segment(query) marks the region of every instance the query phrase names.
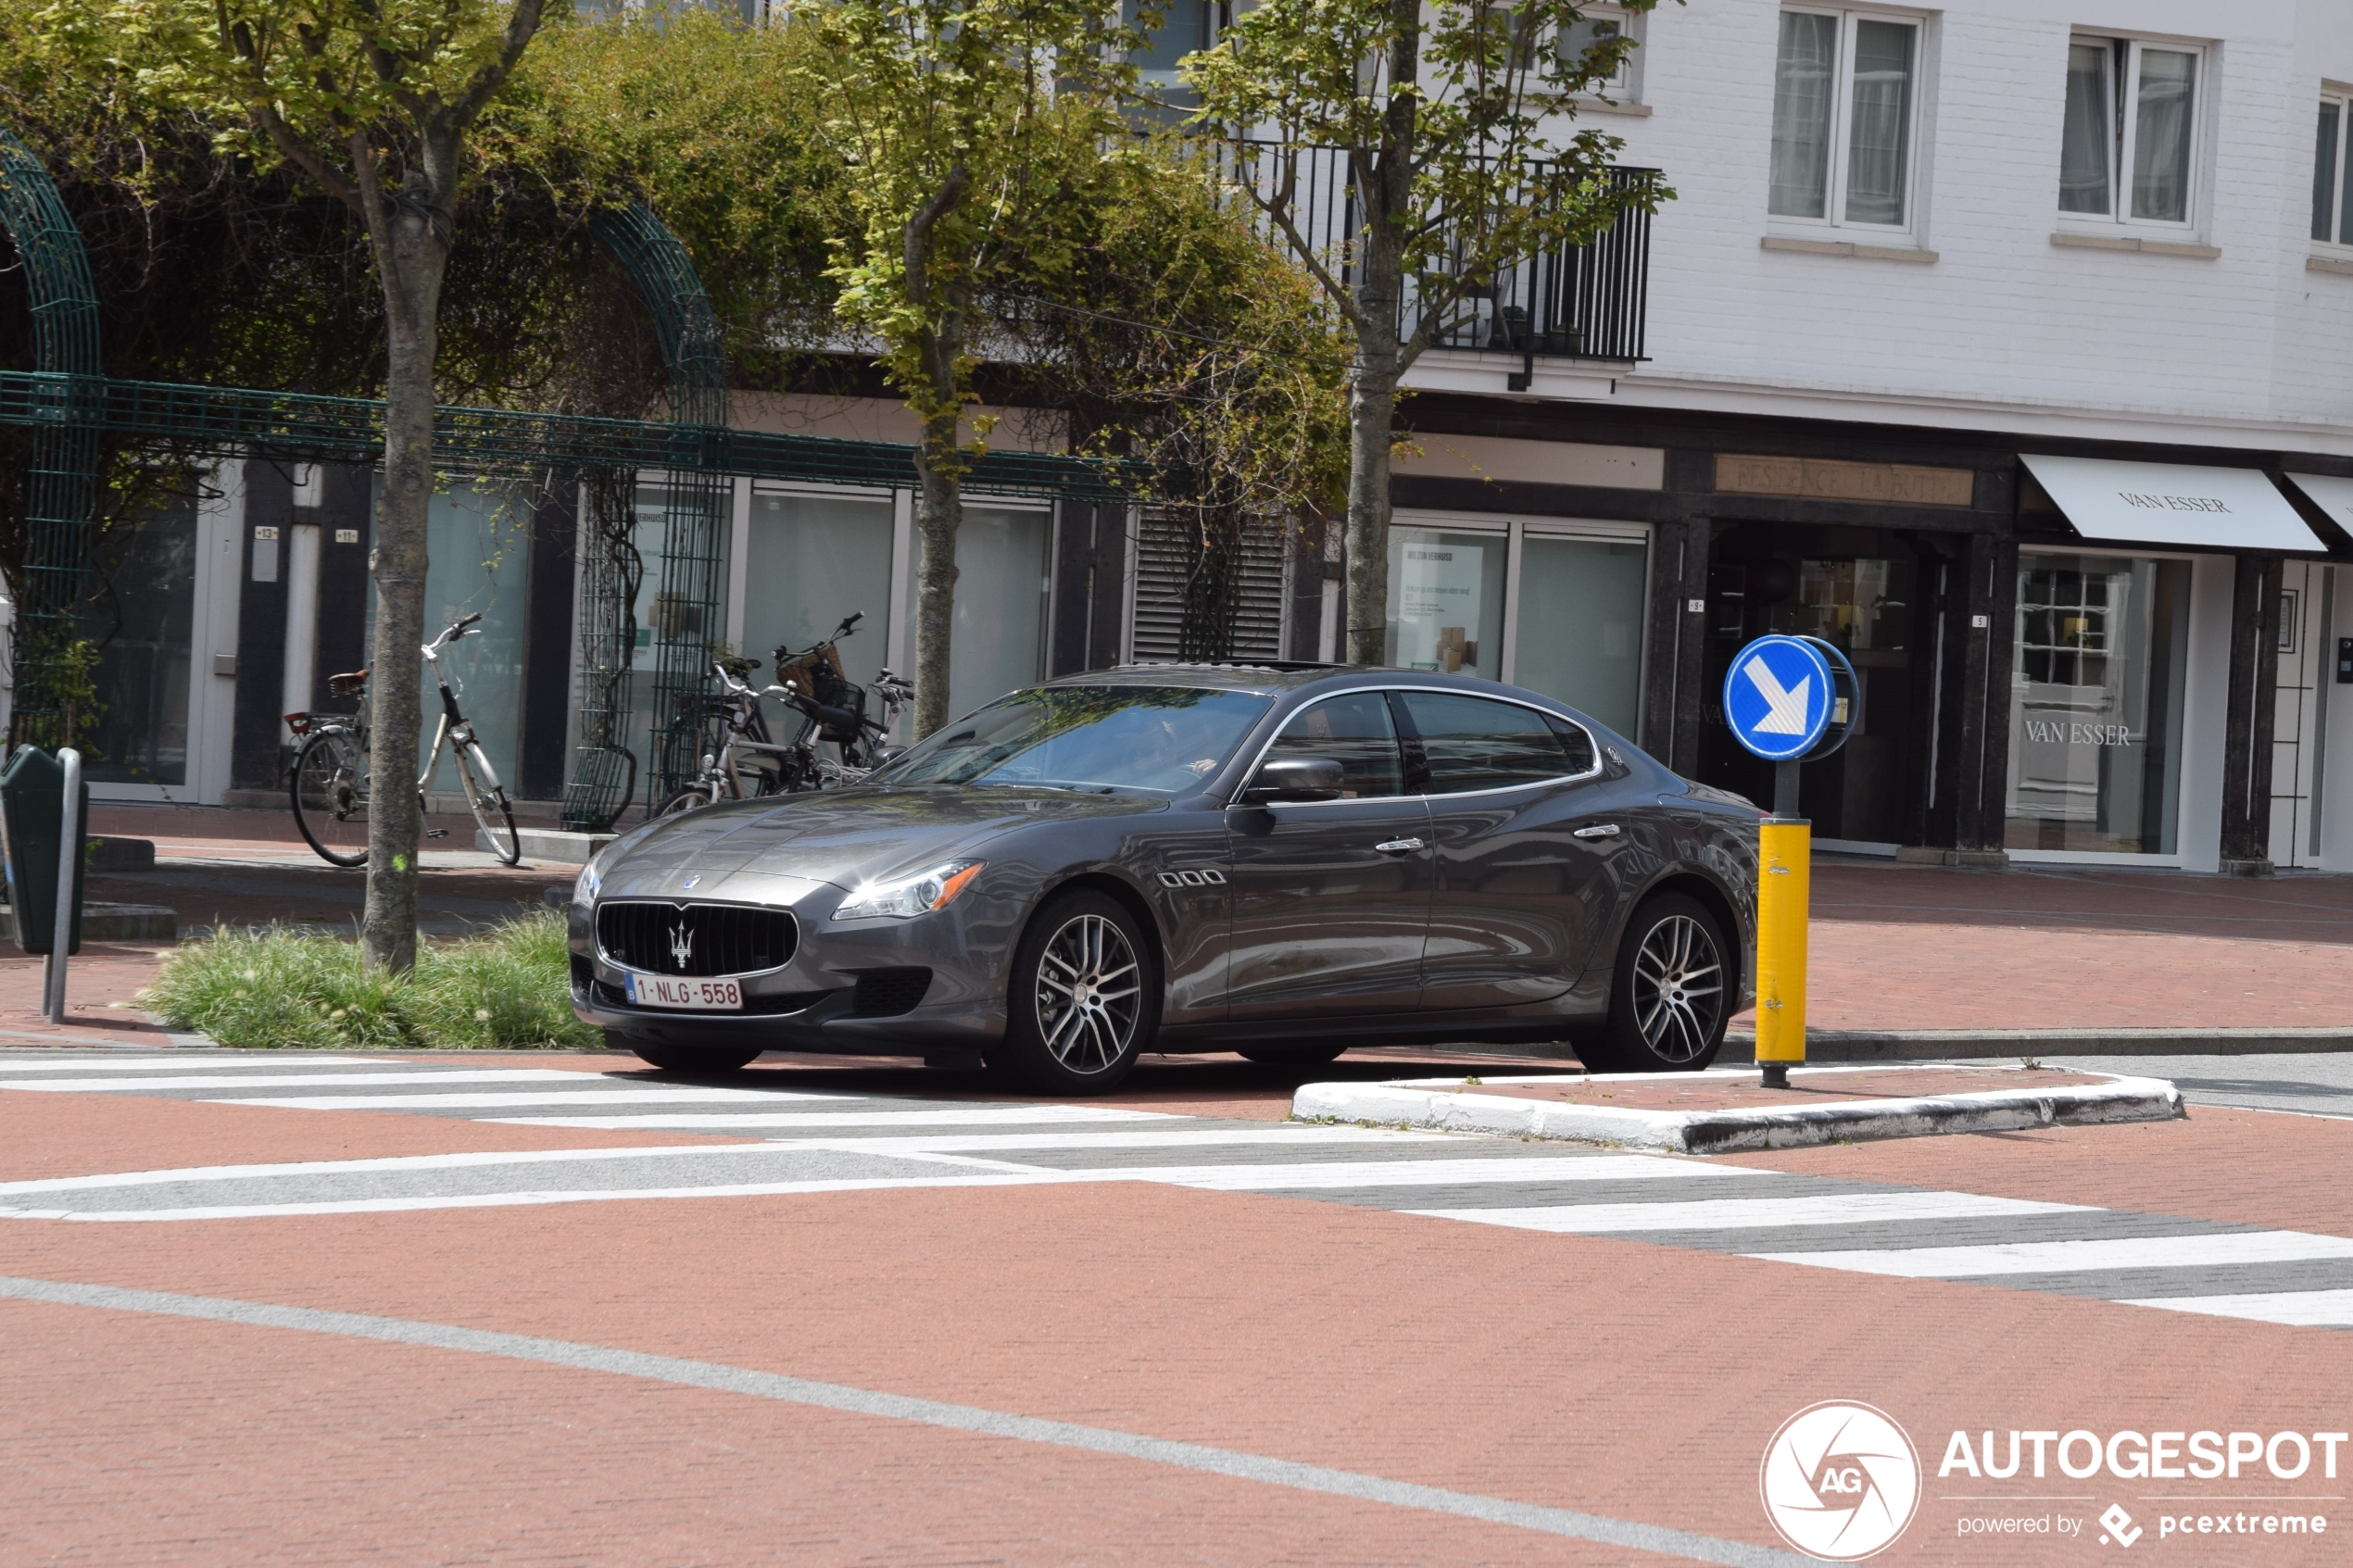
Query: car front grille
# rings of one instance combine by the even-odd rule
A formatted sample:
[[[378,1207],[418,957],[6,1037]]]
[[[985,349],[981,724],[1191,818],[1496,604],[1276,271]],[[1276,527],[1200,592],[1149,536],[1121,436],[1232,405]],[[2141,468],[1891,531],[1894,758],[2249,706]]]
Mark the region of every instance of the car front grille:
[[[796,947],[797,924],[788,911],[730,905],[616,900],[599,906],[597,918],[598,945],[610,961],[639,972],[698,976],[737,975],[777,969],[789,960]]]

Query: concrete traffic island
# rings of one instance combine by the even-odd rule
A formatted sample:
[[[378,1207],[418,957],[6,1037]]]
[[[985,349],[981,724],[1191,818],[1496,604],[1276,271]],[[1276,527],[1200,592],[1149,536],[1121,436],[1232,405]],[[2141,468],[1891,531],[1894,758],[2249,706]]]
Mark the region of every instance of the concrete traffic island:
[[[2185,1115],[2180,1094],[2170,1082],[2057,1069],[1969,1065],[1795,1068],[1786,1090],[1765,1089],[1754,1069],[1667,1074],[1532,1075],[1309,1084],[1296,1091],[1293,1118],[1605,1143],[1691,1154],[1730,1153],[1859,1140],[2177,1119]]]

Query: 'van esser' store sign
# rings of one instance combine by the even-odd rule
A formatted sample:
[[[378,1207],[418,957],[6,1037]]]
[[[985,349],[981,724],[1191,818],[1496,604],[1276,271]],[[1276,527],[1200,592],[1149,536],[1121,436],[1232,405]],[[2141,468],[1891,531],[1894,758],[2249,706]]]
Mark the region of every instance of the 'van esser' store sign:
[[[2119,490],[2116,495],[2130,507],[2150,509],[2229,513],[2232,509],[2221,498],[2210,496],[2147,494]]]
[[[2098,746],[2124,746],[2135,744],[2138,738],[2128,725],[2034,719],[2021,716],[2021,723],[2027,740],[2043,743]]]

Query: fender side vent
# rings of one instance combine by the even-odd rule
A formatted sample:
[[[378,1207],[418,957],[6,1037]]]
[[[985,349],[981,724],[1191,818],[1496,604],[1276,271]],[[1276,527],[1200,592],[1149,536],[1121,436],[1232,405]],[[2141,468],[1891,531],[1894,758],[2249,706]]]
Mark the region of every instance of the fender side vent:
[[[920,1004],[930,985],[933,973],[928,968],[910,967],[866,971],[857,975],[849,1016],[856,1018],[878,1018],[904,1015]]]

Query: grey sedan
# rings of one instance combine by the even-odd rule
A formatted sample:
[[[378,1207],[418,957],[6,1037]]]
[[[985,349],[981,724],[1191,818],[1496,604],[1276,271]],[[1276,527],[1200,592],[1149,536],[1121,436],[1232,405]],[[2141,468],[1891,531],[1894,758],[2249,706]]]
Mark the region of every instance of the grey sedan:
[[[975,1060],[1037,1090],[1087,1093],[1118,1084],[1141,1052],[1237,1051],[1255,1060],[1312,1067],[1353,1046],[1444,1041],[1572,1041],[1587,1065],[1649,1072],[1705,1067],[1750,993],[1758,812],[1744,800],[1681,779],[1594,721],[1532,693],[1470,678],[1382,669],[1145,666],[1078,675],[1013,694],[938,731],[856,788],[723,805],[644,824],[605,848],[580,876],[570,909],[571,987],[577,1014],[661,1070],[728,1071],[772,1048]]]

